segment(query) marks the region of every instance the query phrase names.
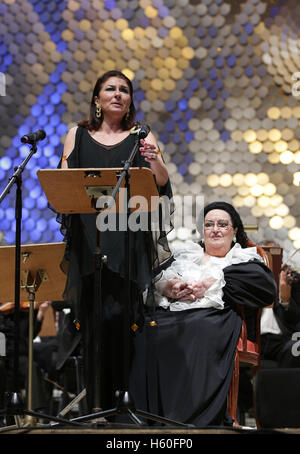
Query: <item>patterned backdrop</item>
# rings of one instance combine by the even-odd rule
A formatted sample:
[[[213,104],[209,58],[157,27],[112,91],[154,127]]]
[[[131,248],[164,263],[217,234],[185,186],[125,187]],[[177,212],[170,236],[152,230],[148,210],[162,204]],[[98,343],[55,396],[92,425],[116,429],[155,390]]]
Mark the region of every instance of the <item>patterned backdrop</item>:
[[[28,145],[20,143],[21,136],[42,128],[48,136],[38,144],[38,151],[29,162],[23,174],[23,206],[22,243],[60,242],[62,237],[36,175],[37,170],[57,167],[67,130],[87,114],[92,88],[97,77],[107,70],[117,69],[122,71],[133,81],[138,120],[149,124],[157,138],[167,164],[175,195],[179,197],[202,195],[206,202],[222,199],[234,204],[240,213],[245,224],[258,225],[258,231],[249,234],[254,241],[272,239],[291,252],[300,247],[300,127],[300,6],[298,0],[261,1],[257,0],[232,1],[228,0],[80,0],[2,0],[0,7],[0,184],[4,189],[14,169],[29,153]],[[0,244],[15,244],[15,188],[0,205]],[[192,228],[178,225],[170,238],[174,243],[193,237]]]

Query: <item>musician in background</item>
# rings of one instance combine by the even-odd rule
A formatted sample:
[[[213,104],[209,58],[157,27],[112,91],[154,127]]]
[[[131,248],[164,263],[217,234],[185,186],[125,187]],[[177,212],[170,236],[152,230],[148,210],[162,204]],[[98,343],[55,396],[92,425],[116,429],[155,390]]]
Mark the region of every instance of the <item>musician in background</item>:
[[[284,265],[281,270],[279,284],[280,288],[279,295],[279,299],[275,301],[272,308],[264,308],[262,312],[261,323],[261,349],[262,359],[271,360],[276,361],[279,368],[291,368],[300,367],[300,344],[297,348],[297,342],[299,345],[300,335],[300,274],[294,272],[290,266]],[[268,245],[273,246],[277,246],[273,243]]]
[[[295,273],[289,266],[284,265],[281,270],[279,282],[279,299],[274,301],[273,307],[263,308],[261,319],[261,350],[262,368],[269,367],[268,361],[275,362],[275,367],[284,368],[295,368],[300,367],[300,275]],[[252,407],[253,403],[253,389],[251,373],[249,368],[241,368],[239,380],[239,395],[238,406],[241,415],[253,411]],[[271,240],[266,240],[259,245],[273,247],[282,247]]]

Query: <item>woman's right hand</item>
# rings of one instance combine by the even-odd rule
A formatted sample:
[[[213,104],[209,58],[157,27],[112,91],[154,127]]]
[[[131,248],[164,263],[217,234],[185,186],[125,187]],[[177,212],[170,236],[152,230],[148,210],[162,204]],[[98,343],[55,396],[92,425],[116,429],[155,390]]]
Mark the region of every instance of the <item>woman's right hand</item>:
[[[163,295],[170,299],[177,300],[194,300],[193,293],[193,289],[189,282],[184,282],[178,279],[172,279],[168,281],[167,282],[163,290]]]
[[[214,283],[217,279],[210,277],[200,281],[196,281],[184,282],[177,279],[168,280],[163,290],[163,295],[170,299],[181,301],[195,301],[203,297],[205,293]]]

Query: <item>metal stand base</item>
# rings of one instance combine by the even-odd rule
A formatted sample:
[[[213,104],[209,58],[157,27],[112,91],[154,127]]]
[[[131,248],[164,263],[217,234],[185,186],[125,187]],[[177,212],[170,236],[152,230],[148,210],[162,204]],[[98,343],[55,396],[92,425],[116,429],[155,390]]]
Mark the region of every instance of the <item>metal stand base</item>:
[[[177,427],[183,427],[190,428],[195,426],[182,423],[152,414],[151,413],[136,409],[128,391],[116,391],[116,407],[111,409],[97,412],[87,415],[71,419],[70,421],[75,422],[82,422],[95,420],[97,422],[107,424],[105,418],[117,415],[126,415],[137,425],[143,426],[148,425],[139,419],[139,417],[149,420],[154,421],[159,423]]]
[[[38,425],[38,420],[42,419],[50,421],[54,421],[61,424],[66,425],[77,427],[82,425],[74,421],[64,419],[58,416],[54,416],[30,410],[24,409],[23,403],[20,394],[16,392],[12,392],[10,396],[6,408],[0,411],[0,415],[2,415],[14,417],[16,424],[15,428],[28,427],[34,427]],[[2,430],[6,430],[8,428],[3,426]],[[22,422],[21,416],[24,416],[24,421]],[[10,428],[15,426],[9,426]]]

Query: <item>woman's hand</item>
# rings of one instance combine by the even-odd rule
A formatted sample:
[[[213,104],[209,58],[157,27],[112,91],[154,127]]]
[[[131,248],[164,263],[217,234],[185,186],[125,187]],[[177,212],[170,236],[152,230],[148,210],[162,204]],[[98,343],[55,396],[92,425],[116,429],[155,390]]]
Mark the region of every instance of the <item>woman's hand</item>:
[[[205,293],[214,283],[217,279],[211,277],[201,280],[203,281],[197,281],[183,282],[177,279],[174,279],[167,282],[163,290],[163,295],[170,299],[182,301],[195,301],[203,297]]]
[[[146,161],[151,163],[151,161],[156,160],[158,159],[159,151],[155,145],[151,143],[149,143],[142,139],[140,139],[140,142],[142,146],[141,145],[140,150]]]
[[[140,145],[141,143],[140,151],[144,157],[146,162],[150,162],[151,171],[155,176],[156,182],[159,186],[163,186],[167,183],[168,179],[168,171],[166,166],[159,151],[159,149],[154,136],[151,131],[147,137],[147,141],[140,139]]]
[[[193,290],[189,283],[181,281],[177,279],[168,280],[163,290],[163,295],[167,297],[168,298],[175,300],[193,300],[193,296],[192,294]]]
[[[207,290],[216,282],[216,279],[212,277],[208,277],[210,278],[203,279],[202,281],[194,281],[190,283],[191,288],[192,286],[193,292],[193,297],[194,295],[195,299],[202,298]]]

